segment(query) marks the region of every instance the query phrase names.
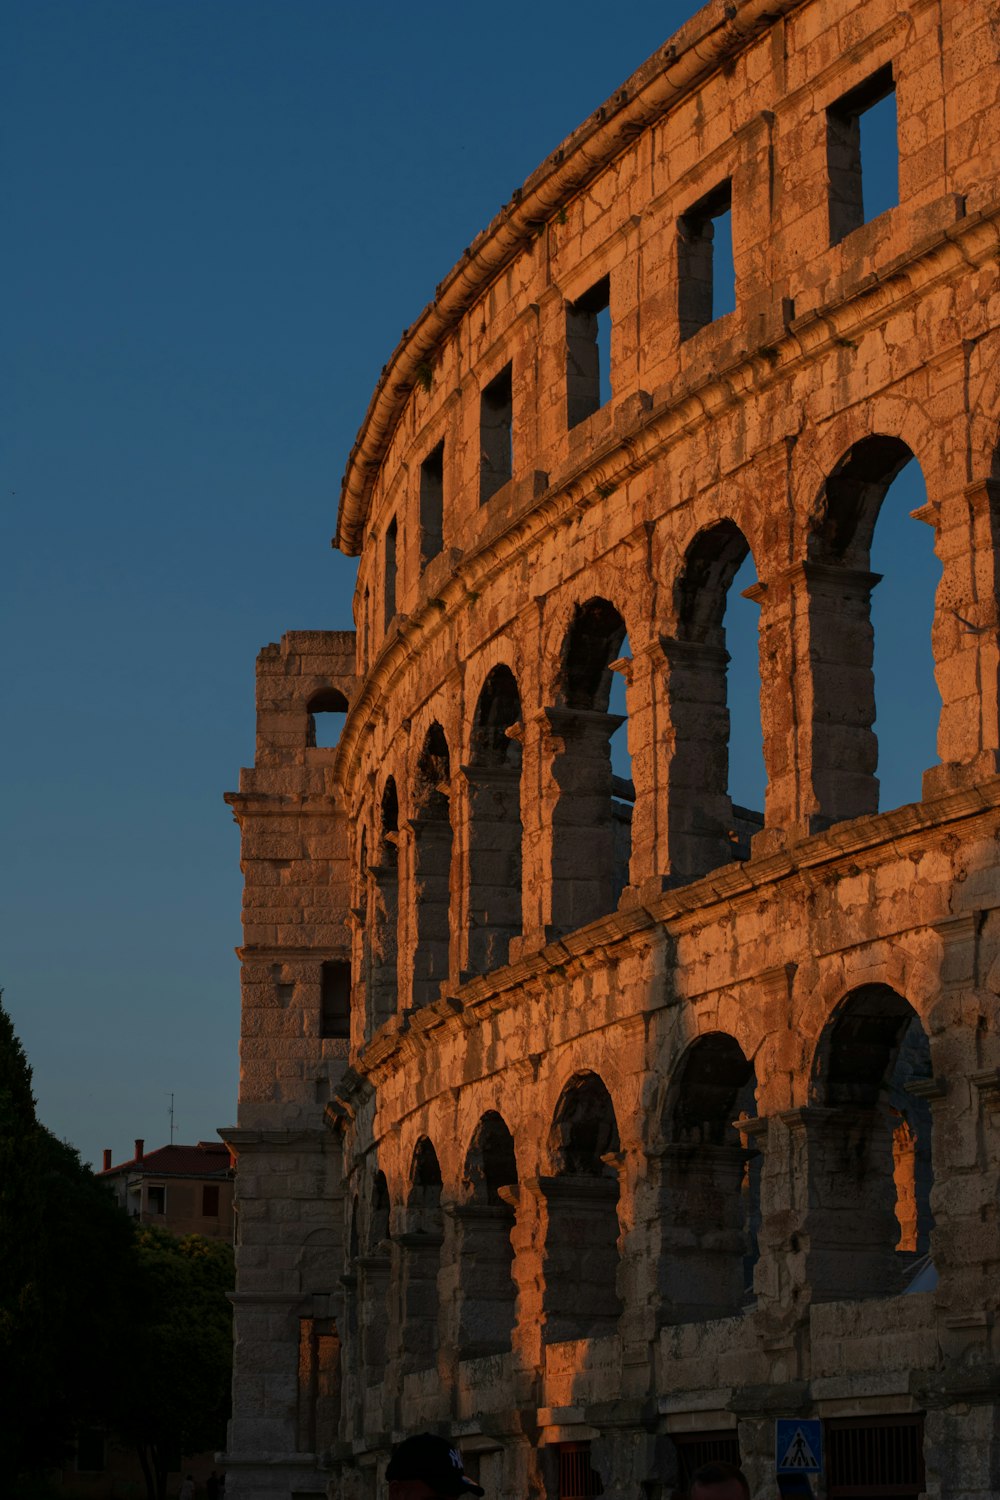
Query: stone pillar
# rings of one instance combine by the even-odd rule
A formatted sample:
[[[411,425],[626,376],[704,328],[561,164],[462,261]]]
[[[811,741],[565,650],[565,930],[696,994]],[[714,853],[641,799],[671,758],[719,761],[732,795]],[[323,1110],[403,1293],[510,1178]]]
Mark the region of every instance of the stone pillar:
[[[666,820],[666,864],[673,881],[681,884],[731,861],[733,850],[732,807],[728,792],[729,715],[727,705],[726,669],[730,657],[723,647],[662,636],[660,643],[666,663],[666,690],[668,721],[663,737],[666,754],[662,772]]]
[[[625,677],[627,688],[629,744],[635,793],[631,829],[630,885],[637,888],[665,872],[667,865],[665,829],[666,819],[661,806],[661,761],[664,757],[659,738],[667,721],[665,683],[662,667],[662,648],[658,639],[637,651],[631,660],[623,659],[611,665]]]
[[[358,1257],[356,1263],[358,1275],[359,1329],[361,1381],[362,1389],[381,1382],[384,1378],[388,1351],[389,1312],[388,1300],[390,1291],[391,1259],[387,1254],[372,1253]]]
[[[514,1212],[510,1238],[514,1253],[512,1275],[516,1287],[515,1322],[512,1332],[512,1344],[515,1386],[515,1404],[529,1405],[535,1392],[535,1372],[543,1365],[542,1312],[544,1284],[544,1248],[548,1220],[543,1196],[537,1179],[528,1179],[517,1184],[498,1188],[498,1197]]]
[[[511,942],[522,936],[522,873],[521,768],[514,766],[462,766],[467,798],[467,922],[465,972],[469,975],[484,974],[508,962]]]
[[[557,745],[545,708],[524,719],[517,729],[517,737],[521,745],[522,887],[522,935],[511,942],[510,959],[515,960],[524,954],[542,947],[552,937],[551,916],[552,887],[551,868],[551,817],[557,794],[551,771]]]
[[[780,1117],[790,1133],[791,1169],[799,1184],[786,1224],[788,1249],[804,1256],[800,1296],[807,1291],[809,1300],[818,1301],[891,1296],[902,1290],[900,1269],[894,1253],[900,1229],[895,1214],[891,1117],[885,1111],[857,1106],[846,1108],[807,1107],[787,1112]],[[768,1233],[768,1248],[780,1254]]]
[[[342,1382],[341,1422],[340,1436],[349,1440],[361,1430],[362,1353],[360,1343],[358,1280],[355,1261],[351,1261],[349,1270],[341,1276],[343,1316]]]
[[[449,980],[452,829],[446,818],[419,817],[406,827],[413,848],[413,909],[411,1004],[416,1009],[439,998],[441,985]]]
[[[400,1252],[400,1373],[404,1376],[415,1371],[430,1369],[436,1366],[439,1343],[439,1324],[440,1314],[438,1284],[443,1238],[440,1232],[417,1230],[402,1233],[394,1238]]]
[[[733,1316],[741,1311],[744,1301],[744,1262],[746,1251],[742,1189],[747,1153],[741,1145],[679,1144],[665,1147],[659,1160],[661,1237],[658,1275],[660,1315],[664,1323],[686,1323]]]
[[[1000,772],[1000,481],[987,479],[968,486],[965,490],[913,513],[919,519],[937,521],[936,549],[943,565],[932,632],[936,679],[943,702],[937,746],[941,763],[925,772],[923,791],[925,798],[976,783]]]
[[[617,904],[615,888],[615,836],[612,805],[611,734],[625,721],[624,716],[583,709],[548,708],[546,714],[553,733],[554,759],[551,772],[559,793],[552,812],[551,837],[551,927],[557,936],[574,930],[614,910]]]
[[[381,1026],[396,1016],[398,1008],[398,958],[399,880],[397,835],[386,836],[386,845],[380,862],[371,866],[369,871],[374,883],[372,902],[370,937],[370,960],[366,983],[367,1018],[366,1039],[370,1039]]]
[[[459,1360],[504,1352],[511,1347],[517,1289],[512,1278],[513,1256],[511,1234],[515,1213],[509,1202],[473,1203],[454,1205],[448,1210],[454,1221],[456,1258],[455,1341]]]
[[[548,1343],[574,1339],[597,1338],[616,1333],[622,1306],[618,1288],[619,1258],[618,1181],[612,1178],[566,1174],[537,1179],[537,1188],[546,1205],[547,1217],[543,1270],[544,1278],[543,1300],[544,1341]]]

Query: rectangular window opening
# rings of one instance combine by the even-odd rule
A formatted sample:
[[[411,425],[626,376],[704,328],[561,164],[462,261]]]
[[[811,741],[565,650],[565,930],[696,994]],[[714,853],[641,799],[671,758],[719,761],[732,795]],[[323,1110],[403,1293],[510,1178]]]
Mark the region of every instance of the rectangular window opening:
[[[162,1216],[165,1212],[165,1198],[166,1190],[164,1185],[149,1185],[146,1190],[147,1211],[151,1214]]]
[[[739,1441],[736,1430],[710,1430],[671,1434],[677,1454],[679,1471],[678,1478],[681,1489],[686,1493],[689,1489],[693,1475],[703,1466],[710,1463],[727,1463],[739,1468],[741,1464]]]
[[[350,1038],[351,994],[351,966],[349,961],[329,961],[323,963],[321,969],[321,1015],[320,1034],[322,1038]]]
[[[891,65],[886,65],[827,109],[827,143],[829,186],[830,245],[837,244],[855,229],[898,204],[898,144],[895,91]]]
[[[826,1420],[824,1425],[826,1474],[828,1500],[909,1500],[914,1500],[924,1489],[923,1418],[921,1414]]]
[[[441,552],[443,545],[443,504],[444,444],[442,440],[422,462],[420,469],[419,511],[420,515],[420,564],[422,568]]]
[[[732,199],[731,182],[727,180],[691,208],[679,221],[678,250],[678,279],[680,332],[682,341],[719,318],[735,310],[735,277],[731,217]]]
[[[220,1196],[220,1189],[218,1185],[208,1184],[202,1184],[202,1218],[219,1218]]]
[[[573,428],[608,402],[612,393],[610,375],[611,336],[610,280],[606,275],[575,302],[566,306],[567,383],[567,426]]]
[[[559,1468],[558,1483],[558,1500],[589,1500],[603,1493],[603,1485],[600,1475],[591,1465],[591,1446],[589,1442],[565,1443],[558,1445]]]
[[[512,478],[513,469],[512,434],[512,365],[508,364],[481,392],[480,425],[481,464],[480,473],[480,504],[485,503]]]
[[[386,530],[384,545],[384,627],[387,631],[396,613],[397,553],[398,523],[394,517]]]

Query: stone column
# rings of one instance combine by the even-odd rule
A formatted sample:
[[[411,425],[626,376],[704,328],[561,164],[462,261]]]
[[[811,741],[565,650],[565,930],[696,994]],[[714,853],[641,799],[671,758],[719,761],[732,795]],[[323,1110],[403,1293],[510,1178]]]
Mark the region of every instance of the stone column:
[[[449,981],[450,925],[450,886],[452,843],[451,825],[445,818],[425,817],[418,818],[406,827],[413,852],[412,949],[412,966],[410,1004],[417,1009],[439,998],[441,984]]]
[[[544,1342],[600,1337],[616,1333],[622,1308],[618,1285],[620,1261],[618,1207],[620,1189],[614,1178],[566,1174],[537,1179],[537,1189],[546,1204],[547,1218],[543,1268]]]
[[[943,703],[937,744],[941,763],[925,772],[923,792],[925,798],[981,781],[1000,772],[1000,481],[987,479],[968,486],[965,490],[913,513],[917,518],[937,522],[936,548],[944,569],[937,596],[933,633],[935,675]]]
[[[553,935],[551,924],[552,881],[551,874],[551,817],[557,794],[551,771],[557,744],[545,709],[539,709],[517,726],[517,737],[521,746],[522,883],[522,935],[511,940],[510,959],[515,960],[524,954],[542,947]]]
[[[439,1305],[438,1280],[444,1236],[439,1232],[418,1230],[405,1232],[394,1237],[400,1252],[400,1372],[402,1376],[417,1371],[436,1367],[439,1338],[440,1309]]]
[[[747,1249],[743,1218],[742,1184],[748,1152],[740,1145],[678,1144],[665,1147],[660,1157],[660,1210],[661,1228],[658,1283],[660,1315],[664,1323],[687,1323],[733,1316],[741,1311],[744,1301],[744,1260]]]
[[[802,1289],[812,1301],[891,1296],[902,1290],[900,1269],[894,1257],[899,1228],[895,1213],[891,1117],[884,1111],[855,1105],[848,1108],[805,1107],[782,1115],[792,1142],[792,1171],[799,1183],[794,1211],[787,1224],[789,1249],[804,1254]]]
[[[612,807],[611,734],[625,721],[624,716],[582,709],[550,708],[546,710],[555,752],[552,773],[558,792],[551,821],[551,925],[555,936],[569,932],[615,910],[615,843]]]
[[[631,828],[631,853],[628,884],[639,889],[647,882],[663,875],[667,868],[665,809],[662,805],[661,765],[665,757],[660,740],[667,722],[666,683],[662,667],[663,655],[660,641],[656,639],[637,651],[631,660],[624,658],[611,667],[621,672],[627,683],[628,729],[635,797]]]
[[[726,672],[729,656],[723,647],[663,636],[659,639],[666,665],[666,692],[669,720],[664,736],[666,755],[662,773],[666,803],[667,861],[673,882],[687,882],[729,861],[732,856],[732,807],[728,792],[729,715],[727,705]]]
[[[471,975],[486,973],[509,962],[511,942],[522,936],[522,869],[521,768],[503,765],[499,766],[462,766],[467,798],[467,923],[465,973]]]
[[[490,1353],[501,1353],[510,1348],[515,1316],[517,1289],[512,1277],[513,1255],[511,1236],[515,1216],[511,1204],[502,1202],[495,1204],[467,1204],[455,1209],[459,1225],[459,1267],[458,1345],[461,1358],[473,1358]]]
[[[372,1385],[380,1384],[385,1374],[388,1351],[389,1313],[388,1301],[390,1292],[391,1260],[388,1254],[373,1253],[357,1257],[358,1282],[360,1361],[360,1383],[362,1392]]]

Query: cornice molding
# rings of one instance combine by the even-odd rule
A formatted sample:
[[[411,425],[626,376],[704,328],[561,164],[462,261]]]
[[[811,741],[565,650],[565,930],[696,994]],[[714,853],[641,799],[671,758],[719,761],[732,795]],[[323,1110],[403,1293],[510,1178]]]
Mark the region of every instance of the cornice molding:
[[[476,1027],[491,1013],[524,1003],[525,991],[550,987],[554,979],[572,978],[592,967],[593,955],[646,942],[659,930],[669,940],[680,936],[694,923],[702,927],[727,910],[736,912],[748,903],[758,903],[763,892],[794,882],[808,887],[816,878],[825,882],[840,864],[853,875],[860,851],[891,850],[893,857],[903,857],[914,839],[926,848],[928,833],[947,837],[956,823],[1000,810],[1000,775],[979,786],[838,825],[803,839],[780,853],[724,867],[684,887],[670,889],[642,905],[631,906],[612,913],[489,974],[468,981],[456,993],[421,1009],[425,1029],[419,1032],[397,1018],[386,1023],[357,1057],[334,1095],[354,1117],[361,1099],[367,1100],[392,1075],[412,1062],[417,1066],[426,1047],[441,1049],[443,1032]],[[789,983],[789,966],[740,977],[740,985]],[[921,930],[927,923],[915,923],[908,930]]]
[[[400,415],[427,358],[487,286],[541,230],[567,199],[584,187],[643,133],[724,63],[741,51],[758,33],[802,4],[804,0],[737,0],[734,4],[706,6],[543,161],[475,240],[436,289],[434,298],[404,332],[379,378],[348,461],[343,479],[334,545],[350,555],[359,551],[361,530],[375,479]]]
[[[436,595],[397,619],[365,678],[343,728],[333,774],[350,801],[363,737],[374,731],[410,659],[432,641],[469,600],[474,601],[489,584],[574,514],[582,514],[661,458],[707,418],[769,390],[806,365],[918,302],[932,287],[995,259],[1000,245],[1000,201],[983,213],[967,216],[926,239],[839,299],[795,318],[774,343],[744,353],[674,399],[638,413],[635,424],[625,432],[612,432],[602,444],[555,475],[549,489],[523,509],[502,529],[465,554]]]

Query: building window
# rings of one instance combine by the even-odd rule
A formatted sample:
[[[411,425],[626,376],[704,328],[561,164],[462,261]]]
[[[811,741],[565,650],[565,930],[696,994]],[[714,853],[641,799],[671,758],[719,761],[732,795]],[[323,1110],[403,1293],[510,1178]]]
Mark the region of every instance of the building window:
[[[442,440],[421,463],[420,474],[419,507],[420,515],[420,563],[421,569],[442,551],[443,544],[443,500],[444,444]]]
[[[567,389],[567,426],[573,428],[600,408],[611,398],[610,363],[611,319],[610,314],[610,281],[606,275],[575,303],[566,304]]]
[[[351,964],[347,961],[327,961],[321,965],[321,1010],[320,1035],[324,1038],[350,1038],[351,993]]]
[[[907,1415],[828,1420],[825,1424],[825,1454],[828,1500],[845,1500],[849,1497],[863,1497],[867,1500],[913,1500],[924,1490],[923,1415]]]
[[[165,1214],[166,1189],[164,1185],[147,1185],[146,1192],[146,1206],[149,1213],[155,1215],[161,1215]]]
[[[511,479],[513,470],[512,453],[512,365],[508,364],[481,392],[480,429],[481,463],[480,474],[480,504],[485,503]]]
[[[338,744],[345,720],[348,706],[347,700],[343,693],[334,688],[327,688],[313,695],[307,705],[307,747],[322,748],[333,748]]]
[[[603,1493],[603,1485],[600,1475],[591,1465],[591,1446],[589,1442],[558,1444],[559,1467],[558,1486],[559,1500],[588,1500]]]
[[[702,1466],[712,1463],[727,1463],[739,1468],[741,1463],[738,1435],[735,1430],[711,1430],[670,1434],[677,1453],[680,1486],[684,1492],[688,1491],[692,1477]]]
[[[220,1189],[218,1185],[204,1184],[202,1188],[202,1218],[219,1218]]]
[[[680,335],[684,341],[707,325],[735,309],[735,281],[731,216],[732,197],[731,182],[727,180],[693,206],[679,221],[678,248],[678,284]]]
[[[829,183],[829,224],[831,245],[836,244],[857,228],[898,203],[898,147],[894,80],[891,65],[885,66],[827,109],[827,144]]]
[[[396,613],[397,554],[398,524],[394,517],[386,530],[384,542],[384,627],[387,631]]]

